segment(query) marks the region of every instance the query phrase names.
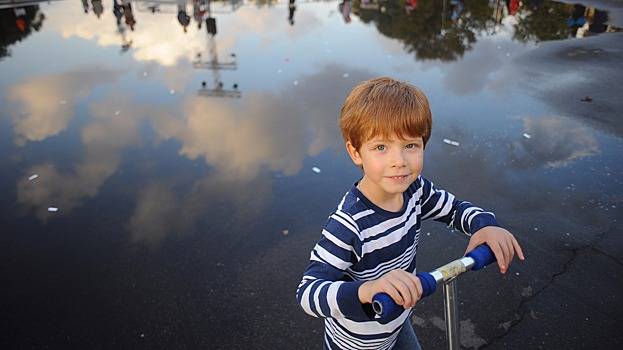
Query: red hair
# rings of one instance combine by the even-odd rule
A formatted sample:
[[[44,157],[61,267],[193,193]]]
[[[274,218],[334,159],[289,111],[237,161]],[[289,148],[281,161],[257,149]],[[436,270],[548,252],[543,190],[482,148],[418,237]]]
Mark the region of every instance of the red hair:
[[[430,137],[432,125],[432,118],[428,100],[422,91],[413,85],[386,77],[381,77],[361,82],[355,86],[346,98],[341,110],[339,122],[344,140],[351,143],[358,151],[362,144],[374,137],[381,136],[386,139],[396,136],[402,139],[421,136],[425,145]]]

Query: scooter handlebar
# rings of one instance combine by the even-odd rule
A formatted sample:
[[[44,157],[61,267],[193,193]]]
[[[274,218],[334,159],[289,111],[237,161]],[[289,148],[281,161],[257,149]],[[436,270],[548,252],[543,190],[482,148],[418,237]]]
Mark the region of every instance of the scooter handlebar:
[[[374,311],[381,319],[394,318],[404,311],[403,307],[395,303],[393,299],[386,293],[377,293],[372,300],[372,306]],[[496,261],[495,256],[490,248],[485,243],[472,250],[466,256],[475,260],[471,270],[478,270]],[[431,273],[425,273],[417,273],[416,276],[420,279],[423,291],[421,298],[423,298],[432,294],[436,291],[437,282]]]

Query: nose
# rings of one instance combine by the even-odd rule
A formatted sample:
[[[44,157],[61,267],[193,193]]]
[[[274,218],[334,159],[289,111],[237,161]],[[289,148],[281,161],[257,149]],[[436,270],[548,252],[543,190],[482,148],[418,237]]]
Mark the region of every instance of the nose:
[[[402,167],[406,166],[406,158],[404,153],[402,149],[396,149],[392,154],[391,163],[392,167]]]

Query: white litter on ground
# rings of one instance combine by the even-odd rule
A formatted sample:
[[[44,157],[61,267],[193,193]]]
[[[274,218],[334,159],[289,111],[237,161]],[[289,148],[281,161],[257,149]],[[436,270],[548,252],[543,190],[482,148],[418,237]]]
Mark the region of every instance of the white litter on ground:
[[[171,95],[175,94],[175,90],[173,89],[171,89],[170,92]]]
[[[59,209],[55,207],[48,207],[48,212],[58,212]]]
[[[345,73],[341,76],[344,78],[348,78],[349,77],[349,73]]]
[[[531,139],[531,135],[527,133],[523,133],[523,136],[527,139]]]
[[[116,111],[115,111],[114,115],[117,116],[119,116],[121,112],[122,111],[118,110]]]
[[[39,175],[38,174],[34,174],[28,177],[29,182],[30,181],[31,181],[39,177]]]
[[[289,230],[285,229],[286,230],[282,230],[282,234],[284,235],[288,235],[289,234]]]
[[[460,144],[459,142],[448,139],[443,139],[443,142],[450,145],[457,146],[457,148]]]
[[[297,80],[292,83],[296,86],[297,86],[299,82]]]
[[[317,173],[321,173],[321,169],[317,167],[313,167],[312,170],[313,172]]]

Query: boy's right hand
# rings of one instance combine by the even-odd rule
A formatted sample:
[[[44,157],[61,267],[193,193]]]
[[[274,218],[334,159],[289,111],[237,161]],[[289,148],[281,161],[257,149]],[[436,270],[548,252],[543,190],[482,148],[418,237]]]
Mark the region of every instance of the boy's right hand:
[[[406,309],[413,307],[421,297],[423,292],[420,280],[413,274],[400,269],[394,269],[376,280],[367,281],[360,286],[358,292],[359,299],[361,303],[371,303],[374,296],[378,293],[387,293],[397,304],[402,306]]]

